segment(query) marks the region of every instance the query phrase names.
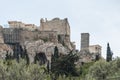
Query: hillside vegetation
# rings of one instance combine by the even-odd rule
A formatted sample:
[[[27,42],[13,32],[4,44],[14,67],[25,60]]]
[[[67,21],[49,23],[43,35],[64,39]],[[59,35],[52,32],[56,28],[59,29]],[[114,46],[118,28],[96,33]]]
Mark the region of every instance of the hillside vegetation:
[[[76,59],[74,58],[77,58],[76,55],[70,54],[65,56],[64,56],[57,59],[54,59],[54,61],[51,65],[53,69],[52,70],[48,72],[48,69],[44,66],[46,65],[39,66],[41,65],[35,64],[26,64],[26,61],[22,59],[20,59],[19,63],[15,60],[0,60],[0,80],[120,80],[120,58],[117,58],[112,61],[108,62],[104,61],[106,60],[101,60],[94,62],[87,63],[82,65],[83,66],[76,67],[74,63],[74,62]],[[68,61],[71,60],[70,62]]]

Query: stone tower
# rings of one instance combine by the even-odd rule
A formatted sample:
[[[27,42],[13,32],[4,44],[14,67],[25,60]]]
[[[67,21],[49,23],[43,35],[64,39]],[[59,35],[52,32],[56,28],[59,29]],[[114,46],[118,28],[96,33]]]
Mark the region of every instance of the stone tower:
[[[89,33],[81,33],[81,50],[86,49],[90,48],[89,47]]]

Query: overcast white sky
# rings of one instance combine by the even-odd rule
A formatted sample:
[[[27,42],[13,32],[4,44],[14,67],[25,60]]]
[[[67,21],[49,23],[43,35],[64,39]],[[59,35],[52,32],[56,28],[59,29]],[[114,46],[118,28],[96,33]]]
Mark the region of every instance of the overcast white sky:
[[[16,20],[21,21],[27,23],[31,23],[35,24],[39,26],[40,24],[40,19],[43,18],[48,18],[48,20],[51,20],[53,18],[58,17],[62,19],[67,18],[71,27],[71,40],[76,42],[77,48],[80,49],[80,34],[84,32],[89,32],[90,34],[90,43],[91,45],[96,44],[98,44],[102,46],[102,54],[105,58],[106,54],[106,46],[108,41],[110,44],[110,46],[114,54],[114,56],[120,56],[120,14],[120,0],[0,0],[0,25],[6,25],[8,20]]]

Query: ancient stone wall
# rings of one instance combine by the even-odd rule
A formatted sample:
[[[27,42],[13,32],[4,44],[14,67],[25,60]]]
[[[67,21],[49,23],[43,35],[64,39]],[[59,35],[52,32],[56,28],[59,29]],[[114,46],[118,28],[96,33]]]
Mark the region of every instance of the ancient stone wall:
[[[36,32],[26,30],[22,30],[20,31],[20,35],[21,39],[20,37],[20,43],[24,43],[26,41],[36,41],[34,40],[38,37],[37,36]]]
[[[8,21],[9,27],[12,28],[21,28],[25,27],[24,23],[23,23],[19,21]]]
[[[20,43],[24,43],[26,41],[35,41],[41,39],[45,41],[46,43],[48,41],[56,43],[58,42],[57,33],[56,31],[32,31],[24,30],[20,30]]]
[[[62,20],[59,19],[59,18],[55,18],[49,21],[47,19],[46,21],[42,19],[40,21],[40,25],[41,23],[40,27],[40,31],[57,31],[58,34],[61,34],[64,35],[62,34],[66,35],[70,35],[70,28],[69,24],[67,20],[67,18],[66,18]]]
[[[56,31],[32,31],[19,29],[13,28],[4,28],[0,35],[1,35],[2,38],[2,33],[4,38],[5,43],[24,43],[26,41],[35,41],[41,39],[45,41],[45,42],[50,41],[56,43],[58,42],[58,36]]]
[[[67,20],[67,18],[66,18],[62,20],[59,19],[59,18],[55,18],[53,19],[49,21],[48,22],[47,18],[45,22],[42,18],[41,21],[40,30],[38,30],[36,26],[33,24],[26,24],[19,21],[10,21],[8,22],[10,27],[11,28],[15,28],[20,29],[20,34],[19,32],[20,36],[18,37],[20,37],[20,41],[18,42],[23,43],[25,41],[29,41],[41,39],[45,41],[50,41],[55,43],[59,43],[58,42],[70,48],[71,49],[72,49],[70,41],[70,28],[69,24]],[[15,35],[12,33],[13,34],[9,33],[11,34],[5,36],[5,37],[9,37],[10,40],[8,40],[9,41],[11,40],[9,36]],[[7,40],[9,38],[5,39],[6,42]]]
[[[58,36],[56,31],[39,31],[41,32],[37,32],[38,39],[41,39],[45,41],[45,42],[50,41],[56,43],[58,42]]]
[[[33,24],[25,24],[25,29],[32,31],[36,30],[37,28],[37,26]]]

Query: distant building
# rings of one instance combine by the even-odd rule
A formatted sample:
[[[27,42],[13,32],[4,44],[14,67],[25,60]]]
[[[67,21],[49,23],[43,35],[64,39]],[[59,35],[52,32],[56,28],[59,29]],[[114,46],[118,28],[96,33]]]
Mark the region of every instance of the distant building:
[[[64,46],[65,46],[70,50],[76,49],[75,48],[75,44],[70,41],[70,28],[67,18],[63,19],[55,18],[49,21],[47,20],[44,21],[42,18],[40,21],[40,25],[38,28],[36,25],[32,24],[26,24],[20,21],[8,21],[9,27],[10,28],[2,28],[2,26],[0,26],[0,43],[9,45],[14,52],[14,56],[17,56],[17,58],[19,54],[22,53],[20,49],[21,49],[21,46],[24,47],[24,42],[27,41],[35,41],[40,39],[44,41],[45,42],[53,42],[55,44],[59,43],[63,45]]]
[[[99,45],[90,45],[89,48],[90,53],[97,54],[101,55],[101,46]]]
[[[90,37],[89,33],[81,33],[81,48],[79,56],[80,56],[80,62],[89,62],[96,59],[97,58],[101,58],[101,48],[103,48],[99,45],[89,45],[89,35]]]

